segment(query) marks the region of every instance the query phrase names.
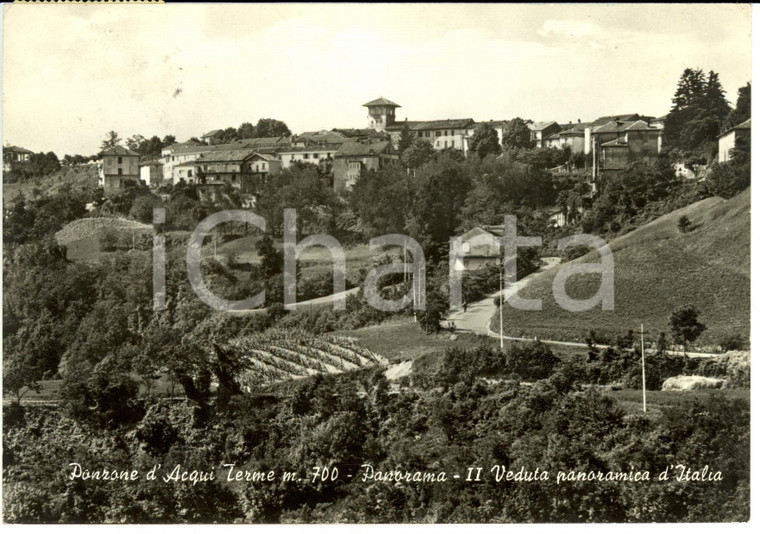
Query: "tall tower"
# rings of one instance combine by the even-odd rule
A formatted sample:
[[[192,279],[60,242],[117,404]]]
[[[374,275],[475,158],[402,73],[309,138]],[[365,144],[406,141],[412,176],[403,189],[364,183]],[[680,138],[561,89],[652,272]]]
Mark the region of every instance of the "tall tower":
[[[377,131],[384,131],[387,126],[395,122],[395,108],[402,106],[382,97],[381,97],[362,106],[368,108],[368,127],[373,128]]]

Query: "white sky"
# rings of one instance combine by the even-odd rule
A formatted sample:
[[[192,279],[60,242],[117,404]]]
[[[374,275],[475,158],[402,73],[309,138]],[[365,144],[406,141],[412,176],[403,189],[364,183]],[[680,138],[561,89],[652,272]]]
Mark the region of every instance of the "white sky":
[[[3,141],[40,152],[95,154],[108,130],[116,130],[123,139],[137,133],[147,136],[173,134],[181,141],[208,131],[268,117],[284,120],[294,131],[366,126],[365,102],[383,96],[401,104],[397,119],[424,120],[471,117],[476,120],[523,118],[564,122],[622,113],[666,114],[682,69],[693,66],[718,72],[730,102],[751,76],[751,11],[748,5],[610,5],[411,5],[3,5]]]

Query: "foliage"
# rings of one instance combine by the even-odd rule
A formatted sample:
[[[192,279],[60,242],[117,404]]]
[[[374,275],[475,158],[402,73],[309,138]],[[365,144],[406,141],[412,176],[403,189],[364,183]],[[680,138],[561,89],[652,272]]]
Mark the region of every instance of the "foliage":
[[[101,144],[101,152],[117,147],[121,143],[121,139],[118,134],[118,133],[112,130],[106,134],[106,138]]]
[[[490,154],[498,154],[502,151],[499,144],[498,135],[495,129],[485,122],[477,126],[469,141],[470,151],[482,158]]]
[[[698,320],[700,312],[692,306],[686,306],[672,313],[670,320],[671,332],[676,343],[684,345],[691,343],[697,339],[707,327]]]
[[[714,157],[717,151],[715,140],[721,132],[721,126],[728,117],[730,109],[717,73],[710,71],[706,77],[701,69],[686,68],[682,74],[672,101],[673,105],[665,120],[663,136],[663,144],[670,149],[676,149],[684,157],[695,156],[709,161]]]
[[[518,117],[516,117],[507,122],[504,129],[502,143],[505,150],[518,149],[528,149],[532,147],[530,130],[524,120]]]

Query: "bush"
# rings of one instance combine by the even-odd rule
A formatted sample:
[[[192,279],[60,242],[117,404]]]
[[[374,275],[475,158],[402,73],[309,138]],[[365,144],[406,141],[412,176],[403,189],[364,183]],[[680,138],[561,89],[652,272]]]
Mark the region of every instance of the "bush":
[[[531,379],[536,380],[548,378],[553,373],[555,366],[559,363],[559,359],[555,356],[546,344],[537,341],[526,345],[516,345],[510,348],[505,359],[505,367],[507,373],[515,373],[526,379]]]

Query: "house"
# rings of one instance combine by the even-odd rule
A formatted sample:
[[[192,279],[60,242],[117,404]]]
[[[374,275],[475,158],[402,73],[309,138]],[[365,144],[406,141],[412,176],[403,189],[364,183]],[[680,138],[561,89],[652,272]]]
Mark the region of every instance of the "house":
[[[503,226],[483,226],[476,227],[461,235],[461,256],[456,258],[454,266],[454,271],[473,271],[491,265],[499,264],[503,261],[502,252],[502,248]]]
[[[222,136],[224,130],[220,129],[215,129],[201,136],[201,140],[202,140],[208,145],[215,145],[223,143]]]
[[[563,209],[559,208],[555,208],[549,212],[549,226],[557,228],[564,227],[567,223],[567,217]]]
[[[129,181],[135,184],[140,184],[140,171],[139,166],[140,154],[121,146],[117,146],[100,153],[98,164],[99,184],[104,190],[104,195],[109,196],[115,194],[126,186]]]
[[[194,160],[177,165],[178,175],[185,183],[203,185],[209,187],[228,185],[246,194],[254,195],[258,193],[261,185],[269,176],[277,176],[281,170],[281,163],[274,154],[261,154],[251,149],[237,149],[235,150],[216,150],[205,152]]]
[[[561,131],[551,134],[546,140],[545,146],[552,148],[563,149],[568,147],[573,154],[586,154],[590,152],[590,147],[585,141],[586,135],[585,133],[588,123],[576,122],[578,123],[570,123],[563,125]]]
[[[453,148],[467,152],[467,144],[468,134],[475,122],[470,118],[465,119],[453,119],[430,121],[411,121],[397,122],[385,128],[390,134],[393,145],[397,148],[404,128],[408,128],[414,138],[423,139],[428,142],[437,150],[448,148]]]
[[[33,152],[24,148],[16,146],[7,145],[2,148],[3,156],[3,171],[8,172],[13,169],[17,165],[22,165],[28,162]]]
[[[316,165],[325,166],[331,164],[336,153],[343,143],[327,144],[319,146],[294,147],[279,152],[279,157],[282,163],[282,168],[290,168],[294,162],[310,163]]]
[[[151,160],[140,163],[140,180],[152,188],[159,187],[163,182],[163,163],[158,160]]]
[[[171,183],[175,184],[182,180],[187,181],[186,170],[192,167],[183,167],[183,173],[180,172],[179,166],[192,161],[200,157],[204,152],[215,149],[206,145],[200,145],[194,144],[182,143],[165,147],[162,151],[163,177],[164,183]]]
[[[529,130],[531,135],[531,141],[537,149],[539,148],[547,146],[547,140],[552,134],[560,132],[563,128],[557,123],[553,121],[549,122],[532,122],[527,124]]]
[[[379,141],[357,142],[346,142],[335,152],[333,166],[333,186],[336,191],[349,190],[359,177],[362,171],[378,170],[398,164],[399,156],[391,142],[386,140]]]
[[[592,173],[592,180],[596,185],[603,176],[619,172],[632,163],[640,161],[654,163],[659,153],[661,130],[650,126],[643,119],[633,121],[611,121],[603,125],[592,128],[590,132],[593,156]]]
[[[747,120],[735,126],[721,134],[718,139],[718,159],[719,163],[724,163],[729,161],[733,158],[731,152],[736,146],[737,140],[742,139],[750,139],[751,133],[751,119],[747,119]]]

